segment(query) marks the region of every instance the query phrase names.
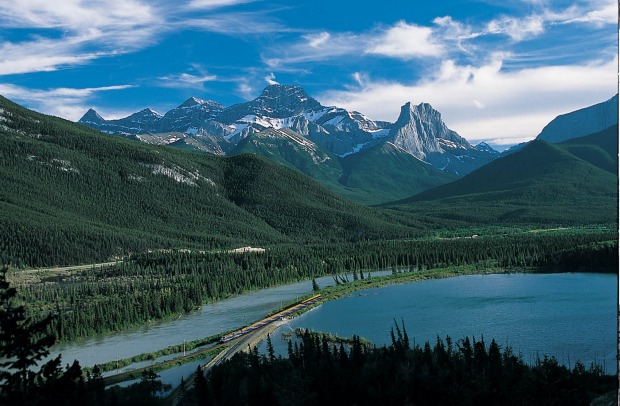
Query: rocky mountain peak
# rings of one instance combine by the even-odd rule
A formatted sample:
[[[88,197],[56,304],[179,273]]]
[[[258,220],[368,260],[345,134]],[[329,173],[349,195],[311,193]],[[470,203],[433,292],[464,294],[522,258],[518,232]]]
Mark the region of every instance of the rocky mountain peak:
[[[146,108],[136,113],[132,116],[135,116],[147,118],[160,118],[163,116],[151,108]]]
[[[83,123],[101,123],[105,120],[92,108],[90,108],[83,116],[78,122]]]
[[[209,100],[205,100],[192,96],[176,108],[182,109],[189,108],[196,108],[200,107],[218,110],[223,110],[224,106],[221,104],[214,101]]]
[[[298,86],[292,85],[270,85],[266,87],[258,98],[251,102],[252,108],[263,110],[270,113],[275,114],[270,116],[279,118],[299,114],[312,109],[322,107],[318,101],[308,95],[304,89]]]
[[[602,131],[614,125],[618,125],[618,94],[617,94],[605,102],[600,103],[568,113],[564,114],[558,116],[543,128],[542,132],[535,139],[556,143]]]

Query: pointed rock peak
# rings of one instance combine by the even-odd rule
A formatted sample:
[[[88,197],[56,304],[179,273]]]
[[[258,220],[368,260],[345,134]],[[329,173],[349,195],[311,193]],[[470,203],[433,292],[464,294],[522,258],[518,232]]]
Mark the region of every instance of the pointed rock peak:
[[[146,108],[134,114],[136,115],[150,117],[162,117],[159,113],[150,108]]]
[[[305,91],[302,87],[294,85],[288,85],[272,84],[265,87],[260,97],[271,97],[284,94],[301,94],[307,97],[307,95]]]
[[[180,105],[178,108],[194,108],[198,107],[205,106],[212,108],[222,109],[225,107],[221,104],[210,100],[205,100],[192,96]]]
[[[78,122],[101,122],[106,121],[92,108],[90,108]]]
[[[319,104],[316,100],[309,96],[302,87],[294,85],[287,85],[273,84],[267,86],[263,91],[257,100],[273,100],[282,103],[286,103]]]
[[[414,105],[410,102],[406,102],[401,108],[401,112],[397,122],[406,122],[411,121],[415,119],[420,119],[426,121],[430,120],[440,122],[442,122],[441,113],[435,109],[428,103],[421,103],[418,105]]]
[[[180,107],[191,107],[196,105],[200,105],[205,103],[205,100],[200,99],[193,96],[192,96],[179,106]]]
[[[476,143],[475,148],[476,150],[481,151],[487,152],[493,154],[499,154],[499,152],[485,142],[481,142],[477,144]]]

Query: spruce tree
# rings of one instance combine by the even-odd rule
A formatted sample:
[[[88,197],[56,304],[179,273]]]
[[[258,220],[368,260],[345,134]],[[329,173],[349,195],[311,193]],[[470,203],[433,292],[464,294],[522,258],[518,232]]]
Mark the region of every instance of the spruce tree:
[[[60,364],[60,356],[42,365],[39,371],[35,369],[40,361],[49,355],[48,348],[54,344],[54,337],[46,333],[48,326],[52,320],[51,314],[40,320],[36,320],[26,314],[24,306],[15,306],[16,289],[10,287],[6,279],[7,268],[0,269],[0,360],[0,398],[16,404],[32,403],[33,393],[36,389],[37,382],[43,384],[47,381],[54,381],[58,379],[61,370],[53,367]],[[54,371],[53,375],[48,371]]]

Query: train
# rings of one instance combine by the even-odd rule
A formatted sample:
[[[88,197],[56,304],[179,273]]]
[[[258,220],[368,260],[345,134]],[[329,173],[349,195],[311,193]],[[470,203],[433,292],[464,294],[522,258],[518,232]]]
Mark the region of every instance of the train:
[[[245,335],[277,320],[279,320],[294,312],[309,306],[315,303],[321,299],[321,295],[317,294],[275,314],[262,319],[249,326],[240,329],[230,333],[220,338],[219,342],[224,343]]]

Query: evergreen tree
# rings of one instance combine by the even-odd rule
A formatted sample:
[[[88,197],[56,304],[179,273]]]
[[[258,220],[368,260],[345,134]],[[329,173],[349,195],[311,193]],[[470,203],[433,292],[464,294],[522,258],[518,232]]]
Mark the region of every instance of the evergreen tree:
[[[27,316],[24,306],[14,306],[16,290],[10,287],[6,279],[7,268],[0,270],[0,360],[0,399],[5,399],[14,404],[23,404],[32,403],[37,383],[41,384],[58,379],[60,374],[60,356],[44,364],[37,372],[36,368],[40,360],[49,355],[48,348],[54,344],[54,337],[45,333],[52,319],[51,315],[37,321]]]
[[[267,346],[268,358],[270,362],[276,361],[275,360],[275,354],[274,350],[270,336],[270,334],[267,334]]]

